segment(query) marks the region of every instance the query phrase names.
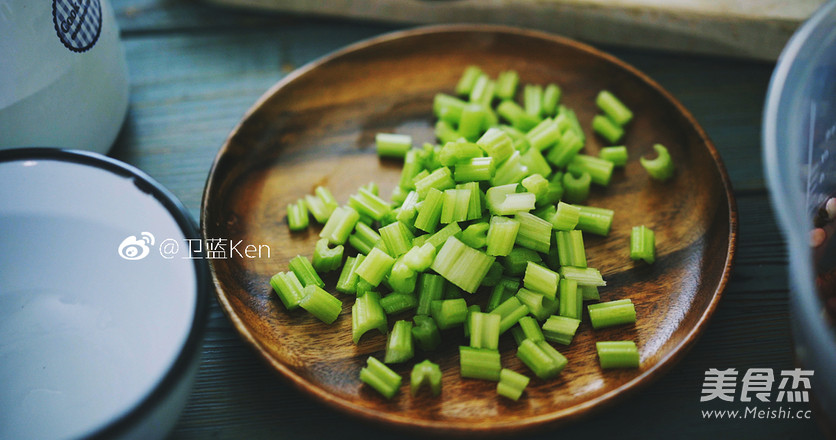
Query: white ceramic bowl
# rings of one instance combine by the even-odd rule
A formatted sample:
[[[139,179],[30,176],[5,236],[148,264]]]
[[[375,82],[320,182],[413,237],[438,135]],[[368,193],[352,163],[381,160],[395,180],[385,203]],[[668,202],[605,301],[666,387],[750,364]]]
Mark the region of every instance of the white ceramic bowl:
[[[173,196],[141,171],[99,154],[45,149],[0,150],[0,362],[0,439],[145,438],[162,438],[170,431],[187,399],[198,366],[207,309],[207,273],[201,253],[188,253],[188,242],[198,243],[199,235],[184,208]],[[178,243],[181,252],[168,259],[159,252],[165,241]]]

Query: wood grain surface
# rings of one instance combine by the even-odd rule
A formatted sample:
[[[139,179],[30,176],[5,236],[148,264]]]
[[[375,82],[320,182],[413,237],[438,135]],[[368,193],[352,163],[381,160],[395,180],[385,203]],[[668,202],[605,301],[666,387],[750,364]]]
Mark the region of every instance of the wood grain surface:
[[[774,64],[604,46],[605,50],[631,63],[660,83],[684,104],[707,131],[725,161],[737,201],[740,223],[735,267],[725,293],[702,337],[684,358],[651,385],[595,414],[558,428],[512,437],[542,440],[559,438],[684,439],[822,439],[814,419],[753,420],[749,419],[705,420],[703,410],[745,410],[744,402],[699,402],[704,372],[710,368],[759,368],[790,369],[794,367],[788,305],[787,253],[765,189],[760,150],[760,123],[765,92]],[[220,147],[250,106],[269,88],[295,68],[353,42],[403,27],[399,25],[304,18],[290,14],[268,14],[209,7],[193,0],[111,0],[119,21],[131,78],[131,102],[128,117],[111,155],[143,169],[181,199],[197,220],[206,176]],[[217,303],[212,303],[200,369],[191,397],[170,437],[174,440],[211,439],[407,439],[426,438],[413,431],[396,430],[337,411],[296,389],[243,340]],[[810,410],[810,404],[793,404],[791,409]]]
[[[702,130],[675,100],[641,73],[600,52],[565,39],[507,28],[461,26],[409,31],[358,44],[320,62],[300,69],[273,88],[246,116],[222,148],[208,180],[201,220],[205,237],[228,237],[234,242],[269,245],[274,251],[270,258],[211,260],[219,300],[238,330],[274,366],[303,389],[326,402],[369,419],[445,432],[504,432],[572,418],[638,387],[672,366],[702,331],[727,281],[734,249],[736,213],[729,182],[717,153]],[[326,326],[306,313],[285,311],[267,282],[274,272],[287,270],[287,262],[297,254],[311,256],[318,228],[298,234],[287,231],[284,207],[322,184],[344,203],[359,186],[373,180],[389,195],[399,179],[400,163],[378,160],[372,146],[376,132],[410,133],[417,145],[433,141],[432,97],[440,91],[450,93],[462,71],[470,64],[478,64],[494,77],[502,70],[517,69],[523,83],[559,83],[565,92],[561,102],[575,110],[586,126],[589,155],[604,145],[587,126],[597,111],[593,100],[600,89],[608,89],[624,100],[636,115],[623,142],[629,146],[632,159],[605,190],[596,188],[588,203],[617,211],[612,231],[607,238],[586,236],[589,265],[600,269],[609,285],[602,289],[602,300],[632,298],[640,320],[634,326],[594,331],[584,322],[572,346],[561,348],[571,364],[555,381],[534,380],[522,401],[511,404],[496,395],[493,382],[459,379],[457,346],[467,344],[457,332],[449,332],[441,349],[424,355],[441,365],[445,377],[441,399],[402,394],[388,402],[360,383],[358,374],[369,355],[381,356],[385,341],[383,334],[352,344],[350,311],[353,298],[343,295],[343,314],[333,326]],[[643,366],[637,370],[601,372],[595,352],[595,340],[633,340],[638,342]],[[627,259],[630,227],[643,223],[657,231],[657,261],[650,267]],[[636,159],[650,155],[655,142],[667,144],[677,166],[676,178],[664,184],[650,179]],[[528,371],[515,356],[515,347],[509,335],[502,340],[503,366],[524,372]],[[407,378],[412,362],[394,368]]]

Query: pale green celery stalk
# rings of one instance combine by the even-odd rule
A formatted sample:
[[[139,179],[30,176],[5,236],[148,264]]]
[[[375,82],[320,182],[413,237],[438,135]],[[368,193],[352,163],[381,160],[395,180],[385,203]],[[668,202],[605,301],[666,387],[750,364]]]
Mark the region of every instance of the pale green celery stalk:
[[[377,329],[381,334],[386,334],[388,329],[387,324],[386,313],[380,303],[381,299],[379,294],[373,291],[369,291],[357,297],[352,307],[352,338],[354,343],[358,344],[363,335],[367,332],[373,329]]]
[[[547,253],[550,247],[552,226],[550,222],[539,218],[534,215],[527,212],[516,212],[515,219],[520,222],[520,226],[515,243],[520,246],[525,247],[540,252]]]
[[[360,380],[370,386],[388,399],[391,399],[398,391],[402,382],[401,376],[396,373],[384,364],[375,358],[370,356],[367,361],[367,366],[361,369],[360,374]]]
[[[586,268],[587,264],[582,231],[578,230],[572,230],[568,231],[556,231],[556,243],[560,266],[570,266],[582,268]]]
[[[519,221],[505,217],[497,216],[492,216],[487,233],[486,239],[487,245],[486,254],[492,256],[505,256],[509,254],[513,248],[520,225]]]
[[[559,274],[543,266],[533,262],[528,262],[523,280],[523,284],[525,288],[543,295],[547,298],[551,299],[555,299],[559,282]]]
[[[270,284],[281,301],[288,310],[293,310],[299,307],[299,302],[304,296],[303,291],[304,287],[294,273],[290,272],[281,272],[277,273],[271,277]]]
[[[666,147],[661,144],[654,144],[653,147],[657,155],[657,157],[653,159],[648,159],[644,157],[640,157],[640,162],[642,166],[653,179],[664,181],[669,179],[673,176],[675,169],[672,159]]]
[[[450,237],[438,252],[431,268],[455,285],[470,293],[474,292],[478,288],[494,261],[495,257],[487,255],[466,245],[454,237]]]
[[[463,378],[472,378],[497,381],[500,379],[501,363],[501,358],[498,350],[476,348],[460,346],[460,373]]]
[[[300,300],[298,305],[322,321],[328,324],[332,324],[340,314],[342,306],[342,302],[338,299],[318,286],[312,284],[305,286],[303,292],[305,296]]]

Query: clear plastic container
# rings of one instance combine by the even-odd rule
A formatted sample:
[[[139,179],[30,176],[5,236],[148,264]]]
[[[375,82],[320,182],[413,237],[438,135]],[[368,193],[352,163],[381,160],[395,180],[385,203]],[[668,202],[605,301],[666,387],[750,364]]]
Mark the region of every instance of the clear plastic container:
[[[823,270],[836,268],[836,241],[828,236],[827,251],[814,254],[810,244],[810,233],[816,216],[827,199],[836,195],[836,1],[830,1],[822,6],[795,34],[785,48],[774,71],[768,91],[763,120],[763,151],[765,168],[774,208],[788,244],[790,275],[792,324],[796,355],[803,368],[814,371],[811,385],[822,420],[832,429],[836,424],[836,355],[836,333],[816,285],[816,276]]]

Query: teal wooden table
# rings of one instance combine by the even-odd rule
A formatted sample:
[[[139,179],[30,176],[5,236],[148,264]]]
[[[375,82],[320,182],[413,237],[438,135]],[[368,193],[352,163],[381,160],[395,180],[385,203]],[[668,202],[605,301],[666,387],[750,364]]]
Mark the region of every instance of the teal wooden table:
[[[738,205],[740,222],[737,261],[727,291],[705,333],[686,357],[659,380],[635,394],[576,423],[524,436],[539,439],[569,438],[670,439],[815,439],[821,436],[813,419],[705,419],[702,412],[714,409],[745,410],[745,403],[700,402],[705,371],[711,368],[745,371],[750,368],[790,369],[794,367],[788,309],[787,257],[784,242],[776,225],[764,181],[760,151],[760,123],[763,102],[773,64],[604,47],[608,51],[648,74],[685,104],[712,137],[728,168]],[[141,168],[172,191],[197,220],[203,186],[216,152],[247,109],[273,84],[297,67],[348,44],[396,29],[393,25],[262,14],[215,8],[190,0],[113,0],[130,70],[131,98],[128,117],[111,155]],[[243,343],[213,299],[201,366],[191,398],[170,438],[175,439],[236,439],[409,438],[415,435],[371,425],[335,411],[291,387]],[[808,403],[785,404],[786,408],[804,411],[811,409]]]

